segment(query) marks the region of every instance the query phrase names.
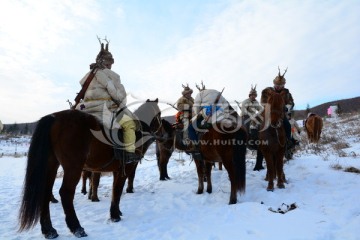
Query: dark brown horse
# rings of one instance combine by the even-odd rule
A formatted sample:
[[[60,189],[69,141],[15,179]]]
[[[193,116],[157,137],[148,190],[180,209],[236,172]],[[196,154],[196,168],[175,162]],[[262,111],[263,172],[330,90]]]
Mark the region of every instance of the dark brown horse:
[[[62,205],[64,210],[66,223],[71,232],[78,237],[83,237],[87,236],[76,215],[73,202],[76,186],[80,180],[83,169],[101,172],[112,171],[114,175],[110,215],[111,220],[116,222],[121,220],[120,197],[127,177],[135,174],[135,168],[137,164],[133,162],[125,164],[124,161],[115,159],[113,146],[104,140],[107,132],[95,117],[86,113],[76,110],[66,110],[48,115],[40,119],[32,138],[29,150],[25,180],[19,218],[20,224],[19,231],[28,230],[34,226],[40,219],[41,229],[46,238],[54,238],[58,235],[51,222],[49,204],[52,190],[58,168],[61,164],[64,173],[60,193]],[[160,127],[161,121],[161,115],[157,99],[153,101],[147,101],[138,108],[134,113],[140,120],[142,131],[137,133],[136,151],[143,156],[150,145],[155,139],[153,135]]]
[[[236,111],[229,106],[231,111],[230,115],[232,119],[231,123],[224,121],[217,123],[213,123],[211,127],[199,138],[200,146],[201,158],[195,158],[196,168],[197,166],[198,182],[198,194],[202,194],[204,190],[204,169],[203,165],[205,164],[205,171],[207,186],[206,192],[212,193],[212,188],[211,171],[214,162],[221,162],[227,171],[229,177],[231,188],[229,204],[233,204],[237,203],[237,192],[243,193],[245,192],[246,178],[246,145],[247,137],[246,130],[239,124],[240,118]]]
[[[266,180],[268,180],[268,184],[267,191],[274,191],[274,180],[277,174],[277,186],[280,188],[285,188],[285,175],[283,169],[283,162],[285,151],[286,138],[284,124],[283,125],[284,111],[284,105],[285,107],[284,97],[280,94],[275,92],[271,92],[268,97],[267,103],[263,115],[264,120],[261,127],[259,132],[260,148],[262,152],[266,162],[267,168]]]
[[[323,122],[322,118],[318,115],[314,113],[309,115],[305,122],[305,127],[310,144],[311,143],[318,143],[318,142],[320,139],[321,131],[322,133]]]
[[[182,136],[183,132],[179,129],[176,129],[176,125],[171,124],[168,120],[162,119],[162,126],[156,134],[157,135],[156,146],[156,153],[159,171],[160,173],[160,180],[169,180],[170,178],[167,171],[167,166],[170,158],[175,149],[182,151],[188,154],[193,154],[188,151],[188,147],[182,142]]]

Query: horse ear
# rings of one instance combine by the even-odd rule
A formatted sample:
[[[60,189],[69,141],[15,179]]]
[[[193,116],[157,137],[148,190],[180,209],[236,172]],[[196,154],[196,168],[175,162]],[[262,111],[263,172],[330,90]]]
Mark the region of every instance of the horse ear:
[[[158,98],[156,98],[154,102],[158,102]]]
[[[149,98],[148,100],[147,98],[146,102],[150,102]]]

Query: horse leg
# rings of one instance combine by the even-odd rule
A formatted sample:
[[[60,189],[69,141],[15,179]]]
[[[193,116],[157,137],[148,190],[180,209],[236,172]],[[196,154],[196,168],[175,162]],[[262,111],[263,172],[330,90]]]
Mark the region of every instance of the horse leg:
[[[159,150],[159,155],[157,155],[158,165],[159,170],[160,174],[160,180],[169,180],[170,178],[168,175],[167,171],[167,167],[168,163],[173,151],[171,150],[163,149],[160,145]]]
[[[138,163],[139,162],[134,163],[135,165],[135,166],[132,172],[128,175],[128,182],[126,190],[127,193],[134,193],[134,181],[136,170]]]
[[[235,174],[234,169],[228,164],[232,164],[232,160],[229,161],[231,162],[225,161],[224,160],[223,164],[228,173],[228,175],[230,182],[231,190],[230,195],[229,204],[236,204],[237,202],[237,185],[235,177]]]
[[[45,238],[50,239],[58,237],[57,231],[53,228],[50,216],[49,202],[53,196],[52,191],[54,183],[56,178],[57,170],[59,166],[59,163],[52,157],[50,157],[48,168],[47,182],[45,192],[45,199],[42,204],[41,211],[40,222],[41,226],[41,230],[45,237]]]
[[[121,196],[127,177],[127,175],[130,175],[136,169],[137,163],[130,163],[125,165],[125,174],[121,171],[113,172],[113,182],[112,195],[112,199],[110,209],[110,217],[111,221],[115,222],[119,222],[121,219],[122,213],[120,210],[120,200]]]
[[[116,222],[120,221],[121,219],[120,208],[119,208],[121,192],[125,184],[126,178],[125,176],[121,176],[124,174],[121,172],[113,172],[113,178],[112,197],[110,209],[110,217],[111,221]],[[120,186],[122,185],[121,191],[120,192],[119,186]]]
[[[212,193],[212,185],[211,176],[212,164],[208,162],[206,162],[205,166],[207,167],[205,169],[206,171],[207,188],[207,192],[209,193]]]
[[[276,168],[277,182],[277,186],[282,189],[285,188],[284,180],[283,163],[283,158],[284,154],[279,154],[276,160]]]
[[[274,170],[273,157],[271,153],[266,153],[264,155],[266,162],[267,170],[266,177],[265,181],[266,179],[268,182],[267,191],[273,191],[274,189]]]
[[[100,201],[98,197],[98,190],[100,179],[101,173],[99,172],[92,172],[91,177],[91,201],[94,202],[98,202]]]
[[[264,169],[263,164],[263,160],[264,158],[261,151],[259,150],[257,150],[257,153],[256,162],[255,166],[253,170],[255,171],[259,171],[263,169]]]
[[[194,158],[194,159],[198,176],[198,187],[197,194],[202,194],[204,190],[204,163],[203,159],[195,157]]]
[[[82,169],[77,169],[72,166],[64,170],[64,173],[62,185],[60,191],[61,200],[63,207],[65,215],[65,220],[68,227],[73,234],[77,237],[83,237],[87,236],[84,230],[81,226],[75,212],[73,201],[75,193],[76,186],[79,181],[81,177],[81,173]]]
[[[82,186],[81,193],[85,194],[83,195],[87,194],[86,186],[86,182],[89,177],[90,180],[91,176],[91,172],[89,171],[83,170],[82,173]]]

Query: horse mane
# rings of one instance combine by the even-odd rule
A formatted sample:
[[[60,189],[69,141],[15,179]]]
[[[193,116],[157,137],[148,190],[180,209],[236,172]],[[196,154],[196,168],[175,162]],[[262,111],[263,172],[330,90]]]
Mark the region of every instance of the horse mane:
[[[145,103],[144,103],[140,106],[134,112],[134,114],[138,119],[141,123],[142,125],[145,124],[146,126],[150,126],[150,124],[156,114],[160,114],[161,113],[159,108],[158,105],[158,99],[152,100],[147,99]]]
[[[277,117],[281,117],[279,116],[280,114],[282,118],[284,113],[283,107],[284,108],[285,103],[283,95],[284,94],[272,92],[269,97],[267,103],[269,103],[271,107],[272,116],[274,113],[276,116]]]

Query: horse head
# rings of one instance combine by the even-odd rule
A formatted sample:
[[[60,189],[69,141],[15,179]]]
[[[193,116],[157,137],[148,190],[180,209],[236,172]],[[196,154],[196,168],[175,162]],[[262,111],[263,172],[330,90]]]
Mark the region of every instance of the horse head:
[[[281,124],[284,117],[284,111],[285,103],[284,98],[285,98],[284,94],[280,93],[277,93],[273,91],[269,93],[267,104],[265,111],[267,111],[271,114],[267,114],[268,120],[266,120],[270,122],[271,126],[278,126]]]
[[[145,103],[140,106],[134,113],[137,117],[139,121],[140,121],[144,131],[147,131],[152,133],[156,133],[161,127],[162,122],[161,119],[161,111],[158,105],[158,99],[152,100],[147,99]]]

